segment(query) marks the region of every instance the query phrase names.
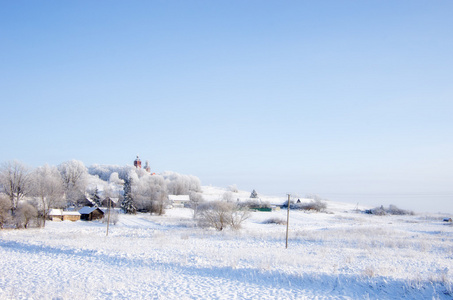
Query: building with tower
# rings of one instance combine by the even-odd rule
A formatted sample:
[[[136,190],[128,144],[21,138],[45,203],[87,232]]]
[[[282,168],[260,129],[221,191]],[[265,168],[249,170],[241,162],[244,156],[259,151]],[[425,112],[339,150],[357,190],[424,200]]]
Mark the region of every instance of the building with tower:
[[[134,165],[137,169],[141,169],[142,165],[141,166],[141,161],[138,155],[137,156],[133,163]],[[144,170],[151,174],[151,171],[149,163],[149,161],[147,160],[144,167]],[[155,173],[152,174],[153,176]]]
[[[148,159],[145,164],[144,170],[145,169],[149,174],[150,172],[150,167]]]
[[[138,154],[137,157],[134,161],[134,166],[137,168],[141,169],[141,159],[140,161]]]

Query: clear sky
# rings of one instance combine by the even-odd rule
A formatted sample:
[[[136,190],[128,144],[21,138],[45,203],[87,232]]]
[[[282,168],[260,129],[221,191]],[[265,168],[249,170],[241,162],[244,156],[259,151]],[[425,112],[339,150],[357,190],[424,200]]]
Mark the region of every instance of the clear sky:
[[[370,205],[395,204],[402,208],[425,211],[453,211],[453,1],[337,1],[189,1],[0,1],[0,66],[1,136],[0,161],[19,160],[33,167],[47,163],[53,165],[72,159],[82,160],[87,166],[94,164],[130,165],[137,154],[157,172],[169,170],[198,176],[203,184],[224,187],[235,183],[241,191],[256,189],[259,193],[275,195],[316,193],[329,199]]]

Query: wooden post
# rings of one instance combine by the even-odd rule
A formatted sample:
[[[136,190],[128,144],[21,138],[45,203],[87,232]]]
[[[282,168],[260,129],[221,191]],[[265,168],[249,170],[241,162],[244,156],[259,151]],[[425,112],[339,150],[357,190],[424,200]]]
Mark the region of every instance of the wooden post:
[[[108,236],[109,225],[110,221],[110,206],[111,200],[109,196],[108,201],[108,214],[107,227],[106,236]]]
[[[288,247],[288,243],[289,227],[289,220],[290,204],[290,194],[288,194],[287,212],[287,218],[286,235],[286,250]]]

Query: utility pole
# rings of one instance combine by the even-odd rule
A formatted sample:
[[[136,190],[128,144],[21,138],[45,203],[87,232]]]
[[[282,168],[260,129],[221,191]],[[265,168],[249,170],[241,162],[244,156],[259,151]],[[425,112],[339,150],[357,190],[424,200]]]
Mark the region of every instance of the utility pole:
[[[110,219],[110,212],[111,204],[111,200],[112,199],[108,198],[108,212],[107,225],[106,236],[108,236],[109,227]]]
[[[288,198],[287,209],[287,216],[286,237],[286,250],[288,247],[288,242],[289,226],[289,220],[290,204],[290,194],[287,194]]]

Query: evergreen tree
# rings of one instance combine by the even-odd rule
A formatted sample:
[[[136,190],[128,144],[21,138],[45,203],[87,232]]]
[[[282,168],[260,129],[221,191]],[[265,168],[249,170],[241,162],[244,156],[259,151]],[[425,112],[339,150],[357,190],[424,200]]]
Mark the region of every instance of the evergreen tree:
[[[256,191],[254,190],[256,189],[254,189],[251,194],[250,197],[251,198],[258,198],[258,195]]]
[[[99,191],[97,187],[98,186],[96,186],[93,197],[94,204],[96,207],[100,207],[102,206],[101,199],[99,195]]]
[[[130,214],[134,214],[136,213],[136,209],[134,205],[133,206],[132,187],[132,180],[128,175],[125,180],[124,186],[123,188],[124,194],[124,198],[121,204],[121,207],[125,213]]]

